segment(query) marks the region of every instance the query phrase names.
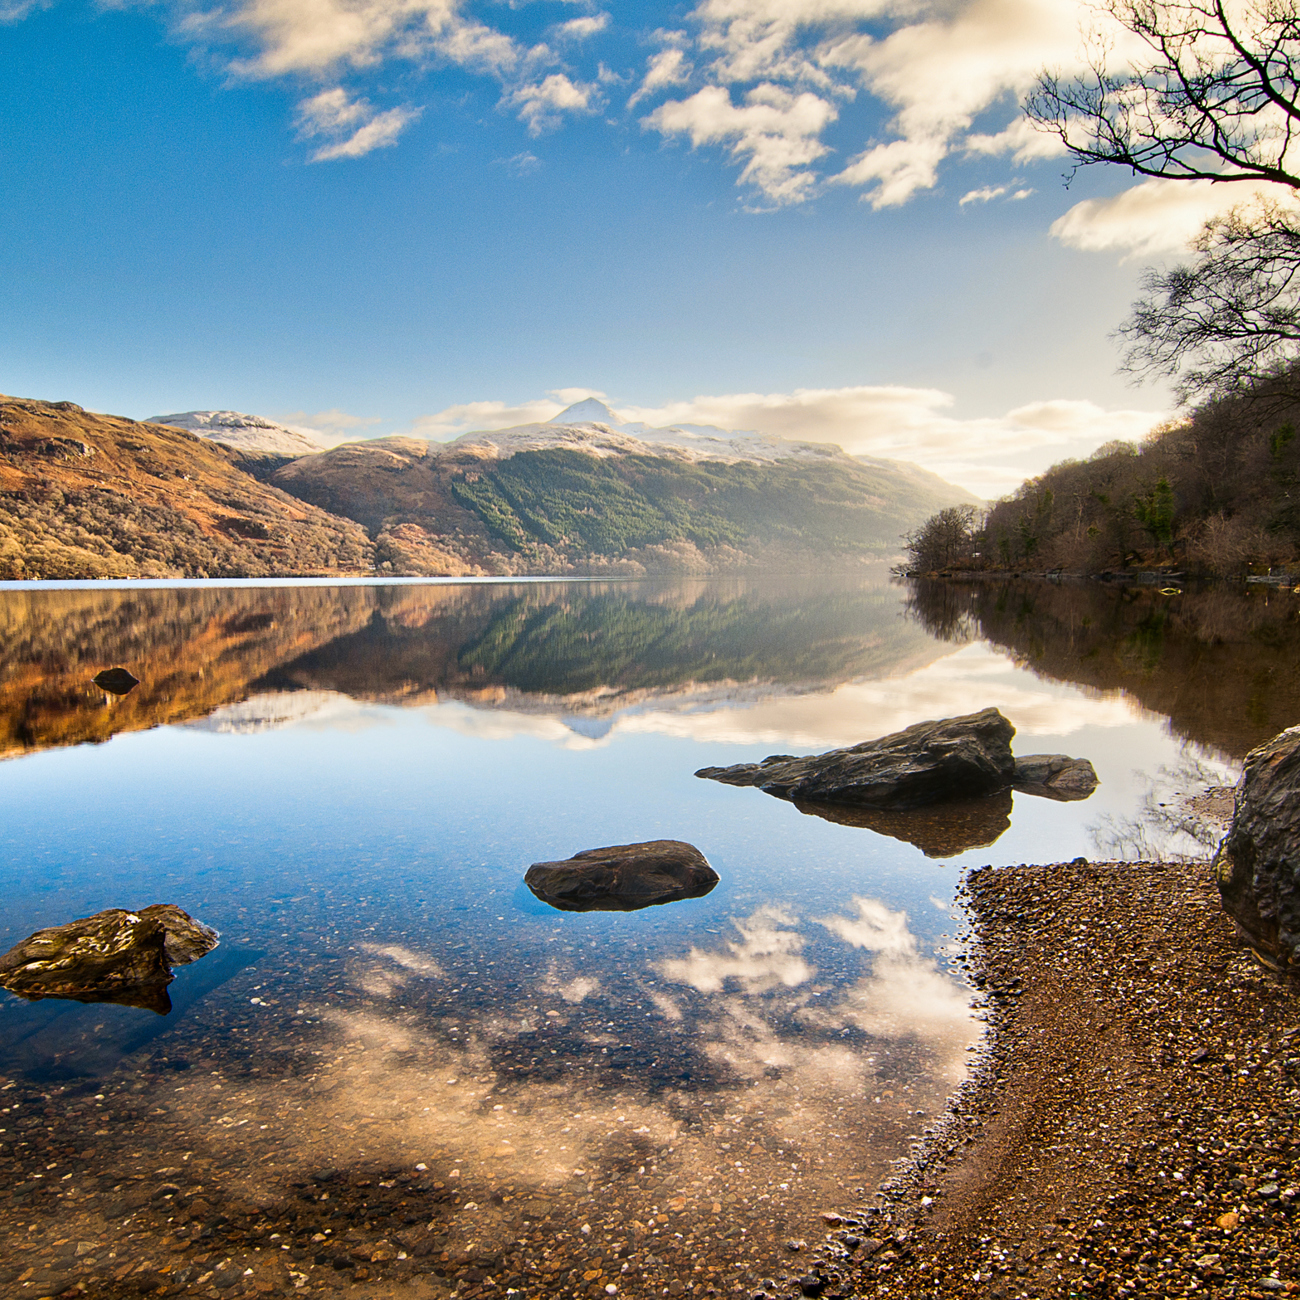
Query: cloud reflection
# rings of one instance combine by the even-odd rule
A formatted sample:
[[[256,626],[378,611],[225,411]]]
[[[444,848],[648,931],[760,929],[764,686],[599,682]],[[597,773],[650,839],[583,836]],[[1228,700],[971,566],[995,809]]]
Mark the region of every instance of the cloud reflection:
[[[791,927],[797,920],[785,908],[766,904],[746,918],[731,921],[741,935],[741,942],[727,941],[727,952],[709,952],[693,947],[687,957],[662,961],[656,967],[664,977],[674,982],[688,984],[702,993],[721,992],[729,979],[735,979],[746,994],[762,994],[780,986],[793,988],[809,980],[815,972],[801,956],[805,938]]]

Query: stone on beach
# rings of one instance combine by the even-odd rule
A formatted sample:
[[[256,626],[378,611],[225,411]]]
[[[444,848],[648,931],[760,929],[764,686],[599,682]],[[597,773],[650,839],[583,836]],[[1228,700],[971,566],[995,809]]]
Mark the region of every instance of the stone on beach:
[[[52,998],[133,1005],[165,1014],[171,1008],[166,986],[173,979],[172,966],[193,962],[218,946],[219,934],[172,904],[155,904],[135,912],[114,908],[59,926],[39,930],[0,957],[0,987],[30,1001]]]
[[[1263,956],[1285,967],[1300,967],[1300,727],[1289,728],[1246,755],[1243,774],[1236,790],[1234,817],[1228,833],[1218,848],[1213,865],[1223,906],[1246,938]]]
[[[103,670],[95,675],[92,680],[94,684],[109,693],[121,696],[128,694],[139,683],[139,679],[124,667],[119,666]]]
[[[1012,785],[1016,764],[1009,745],[1015,733],[1013,725],[994,707],[973,714],[915,724],[898,733],[819,755],[801,757],[774,755],[757,764],[702,768],[695,775],[733,785],[755,786],[777,797],[814,803],[842,803],[900,810],[993,794]]]
[[[632,911],[653,905],[703,896],[712,890],[720,878],[699,850],[686,842],[671,840],[659,840],[585,850],[564,861],[532,863],[524,877],[526,886],[542,901],[562,911]]]

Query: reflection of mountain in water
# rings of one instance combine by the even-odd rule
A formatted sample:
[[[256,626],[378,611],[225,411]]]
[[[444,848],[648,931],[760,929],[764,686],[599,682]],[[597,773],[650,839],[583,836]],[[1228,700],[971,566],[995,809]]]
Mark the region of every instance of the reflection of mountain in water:
[[[733,581],[660,584],[439,585],[389,587],[55,591],[37,589],[0,593],[0,756],[108,738],[116,733],[200,719],[214,731],[248,732],[286,724],[329,709],[338,695],[404,705],[455,699],[473,706],[557,715],[572,730],[595,740],[609,732],[613,715],[648,705],[710,709],[790,691],[826,690],[855,677],[884,675],[922,665],[943,652],[918,626],[897,617],[897,598],[890,590],[861,581],[817,586]],[[128,696],[110,699],[91,680],[110,663],[128,666],[141,682]]]
[[[865,584],[816,586],[696,582],[663,587],[637,584],[480,589],[454,608],[416,601],[410,589],[385,593],[367,626],[278,667],[260,682],[261,689],[331,690],[387,703],[457,699],[479,706],[557,714],[573,730],[596,739],[609,731],[611,715],[651,703],[681,708],[711,707],[792,690],[825,690],[856,677],[881,676],[921,665],[942,653],[929,638],[897,616],[897,598],[886,589]]]
[[[0,757],[61,745],[103,741],[115,734],[205,716],[221,705],[245,697],[251,681],[281,662],[365,623],[374,594],[364,588],[186,589],[71,591],[32,589],[0,592]],[[128,695],[112,699],[91,682],[96,673],[110,665],[126,665],[141,681]]]
[[[1174,733],[1235,758],[1300,719],[1300,597],[1286,591],[1217,590],[1168,596],[1149,588],[1114,588],[1094,583],[1059,585],[1040,582],[976,583],[910,582],[909,610],[920,624],[942,639],[958,642],[982,637],[1012,652],[1024,666],[1043,676],[1105,691],[1122,690],[1150,710],[1167,716]]]

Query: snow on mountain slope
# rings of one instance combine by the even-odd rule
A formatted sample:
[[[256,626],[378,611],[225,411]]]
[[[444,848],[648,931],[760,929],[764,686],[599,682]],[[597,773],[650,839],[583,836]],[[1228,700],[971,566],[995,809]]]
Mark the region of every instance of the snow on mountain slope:
[[[520,452],[556,448],[580,451],[600,457],[628,454],[650,455],[691,462],[705,461],[770,463],[778,460],[843,458],[847,454],[832,444],[793,441],[753,432],[734,432],[711,426],[690,425],[661,428],[621,421],[615,412],[598,399],[588,398],[567,408],[548,422],[527,424],[503,430],[469,432],[445,445],[451,450],[474,451],[504,460]]]
[[[191,411],[173,414],[156,416],[145,422],[183,429],[202,437],[241,450],[296,457],[321,452],[324,447],[306,434],[260,417],[231,411]]]

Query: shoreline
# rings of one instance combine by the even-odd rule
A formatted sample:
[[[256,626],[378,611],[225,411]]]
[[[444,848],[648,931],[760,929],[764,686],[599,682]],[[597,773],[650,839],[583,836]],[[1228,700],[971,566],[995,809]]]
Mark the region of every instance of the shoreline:
[[[987,994],[990,1039],[978,1067],[905,1169],[883,1187],[861,1220],[862,1243],[854,1249],[854,1294],[863,1297],[985,1297],[1166,1296],[1259,1297],[1300,1292],[1300,1234],[1292,1226],[1300,1175],[1300,1003],[1293,980],[1262,968],[1222,911],[1207,863],[1087,863],[978,869],[964,883],[974,931],[969,960],[974,983]]]

